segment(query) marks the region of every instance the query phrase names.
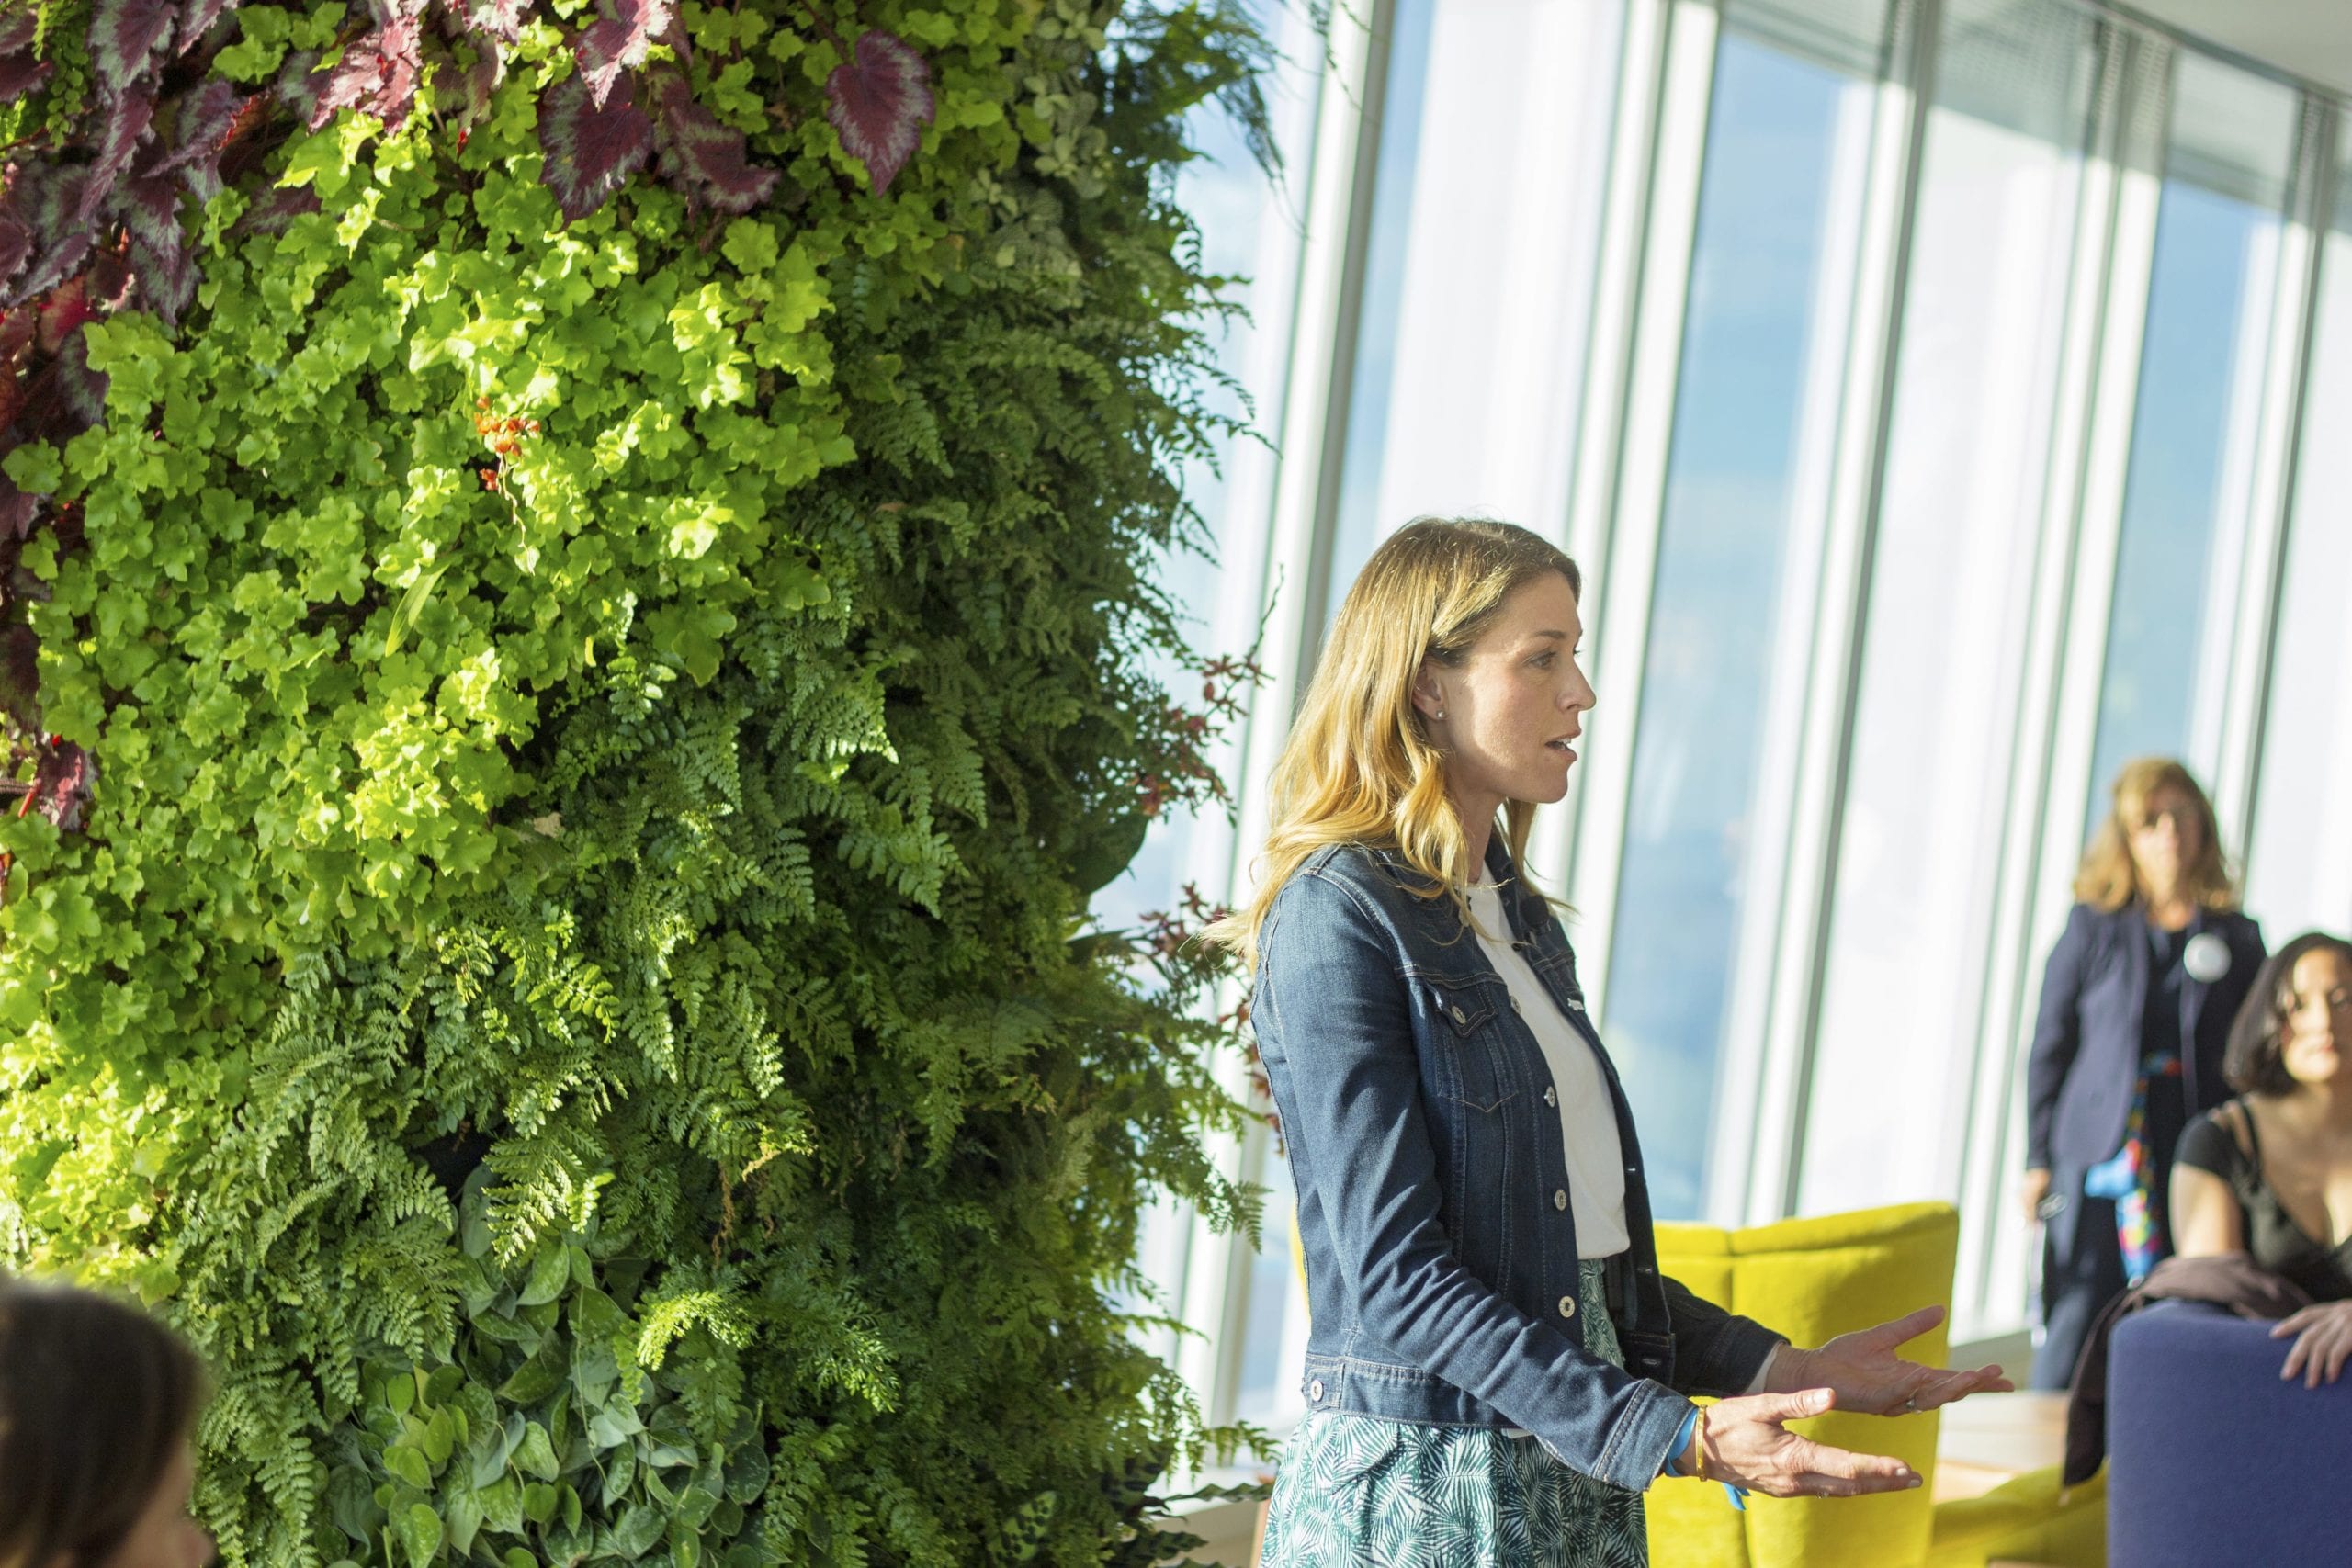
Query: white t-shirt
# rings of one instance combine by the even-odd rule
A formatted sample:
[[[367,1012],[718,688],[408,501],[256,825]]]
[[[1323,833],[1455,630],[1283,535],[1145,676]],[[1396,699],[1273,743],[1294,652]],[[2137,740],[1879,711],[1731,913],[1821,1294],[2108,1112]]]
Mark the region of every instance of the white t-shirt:
[[[1625,1178],[1623,1147],[1607,1082],[1595,1052],[1550,997],[1521,950],[1512,944],[1498,889],[1483,881],[1465,889],[1482,949],[1494,970],[1505,980],[1514,1007],[1542,1049],[1553,1080],[1547,1096],[1556,1100],[1566,1154],[1565,1187],[1574,1222],[1577,1256],[1595,1261],[1628,1250],[1630,1242],[1624,1205]]]

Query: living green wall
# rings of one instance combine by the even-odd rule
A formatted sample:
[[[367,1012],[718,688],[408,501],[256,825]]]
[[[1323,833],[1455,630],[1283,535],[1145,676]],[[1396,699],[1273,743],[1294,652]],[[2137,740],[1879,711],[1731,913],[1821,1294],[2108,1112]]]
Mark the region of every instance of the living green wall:
[[[1091,932],[1084,910],[1159,809],[1213,801],[1200,748],[1240,694],[1222,665],[1192,712],[1152,672],[1202,669],[1150,567],[1200,536],[1175,475],[1220,434],[1203,400],[1217,294],[1170,194],[1187,114],[1212,94],[1250,109],[1256,37],[1220,10],[1053,0],[380,1],[11,0],[0,11],[0,140],[13,139],[0,236],[0,680],[18,807],[0,824],[0,1259],[132,1289],[194,1338],[216,1370],[198,1501],[231,1562],[1150,1562],[1154,1477],[1204,1436],[1175,1381],[1128,1333],[1139,1202],[1161,1186],[1231,1222],[1249,1207],[1201,1152],[1235,1122],[1176,921],[1136,937]]]

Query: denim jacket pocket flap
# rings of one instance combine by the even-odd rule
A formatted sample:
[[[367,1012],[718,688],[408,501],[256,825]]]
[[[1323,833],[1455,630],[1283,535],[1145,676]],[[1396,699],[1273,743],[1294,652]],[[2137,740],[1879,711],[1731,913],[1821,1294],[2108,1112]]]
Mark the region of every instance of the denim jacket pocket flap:
[[[1440,976],[1425,972],[1419,977],[1427,989],[1436,1014],[1457,1038],[1465,1038],[1478,1032],[1496,1013],[1496,1004],[1487,985],[1478,978]]]

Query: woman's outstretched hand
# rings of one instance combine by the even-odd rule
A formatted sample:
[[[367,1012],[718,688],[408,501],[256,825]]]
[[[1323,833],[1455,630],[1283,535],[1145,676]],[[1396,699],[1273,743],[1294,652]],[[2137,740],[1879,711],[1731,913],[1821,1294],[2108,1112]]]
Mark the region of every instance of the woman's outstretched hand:
[[[1817,1388],[1725,1399],[1707,1408],[1678,1470],[1780,1498],[1804,1495],[1849,1496],[1918,1486],[1921,1477],[1900,1459],[1856,1453],[1818,1443],[1785,1429],[1787,1421],[1822,1415],[1840,1403],[1832,1389]]]
[[[1813,1387],[1835,1390],[1838,1408],[1871,1414],[1897,1416],[1928,1411],[1980,1392],[2010,1392],[2015,1386],[1996,1365],[1967,1370],[1943,1370],[1904,1359],[1895,1353],[1899,1347],[1939,1325],[1946,1315],[1943,1306],[1928,1306],[1871,1328],[1837,1337],[1816,1349],[1800,1350],[1785,1346],[1772,1359],[1765,1385],[1767,1392],[1786,1393]]]
[[[2321,1382],[2336,1382],[2352,1353],[2352,1301],[2339,1301],[2306,1306],[2278,1323],[2271,1329],[2271,1338],[2296,1337],[2280,1373],[2281,1380],[2291,1380],[2301,1372],[2307,1387],[2319,1388]]]

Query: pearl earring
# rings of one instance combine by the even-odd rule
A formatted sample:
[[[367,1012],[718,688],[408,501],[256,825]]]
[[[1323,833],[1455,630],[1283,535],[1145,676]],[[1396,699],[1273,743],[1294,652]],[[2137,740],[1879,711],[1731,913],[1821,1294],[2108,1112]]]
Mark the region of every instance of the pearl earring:
[[[1439,708],[1432,716],[1435,720],[1442,721],[1445,719],[1445,714],[1443,708]]]

